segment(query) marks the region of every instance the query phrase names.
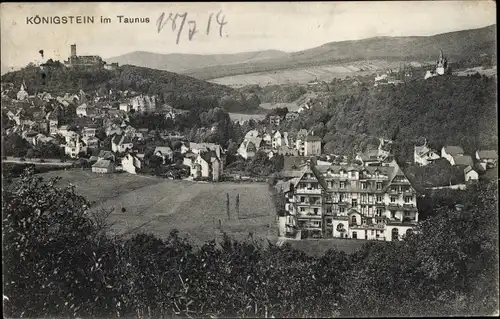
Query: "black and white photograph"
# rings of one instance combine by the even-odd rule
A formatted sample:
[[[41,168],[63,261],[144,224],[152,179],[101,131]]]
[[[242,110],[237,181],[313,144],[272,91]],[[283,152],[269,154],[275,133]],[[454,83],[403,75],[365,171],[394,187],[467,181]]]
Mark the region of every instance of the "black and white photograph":
[[[464,1],[201,2],[2,2],[0,6],[1,60],[2,277],[4,318],[341,318],[499,316],[499,256],[497,62],[496,2],[487,0]]]

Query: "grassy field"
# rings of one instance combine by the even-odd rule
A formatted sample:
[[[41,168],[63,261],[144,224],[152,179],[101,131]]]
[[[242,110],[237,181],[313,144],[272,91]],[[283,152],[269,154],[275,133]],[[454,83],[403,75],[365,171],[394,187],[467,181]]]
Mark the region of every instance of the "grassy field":
[[[152,233],[163,238],[167,236],[171,230],[178,229],[182,235],[186,235],[190,237],[194,244],[201,244],[216,237],[219,220],[221,221],[222,230],[234,238],[242,240],[247,238],[251,231],[256,239],[275,238],[277,231],[274,207],[270,197],[267,184],[263,183],[242,184],[234,183],[221,183],[215,184],[168,180],[152,177],[133,175],[125,173],[99,176],[89,171],[75,170],[68,170],[41,174],[46,177],[55,176],[62,176],[61,186],[70,183],[76,186],[76,192],[97,203],[96,208],[114,209],[109,221],[115,223],[112,230],[118,234],[143,232]],[[226,208],[226,194],[230,195],[230,218],[228,219]],[[238,218],[235,206],[237,193],[240,197],[240,213]],[[124,207],[126,212],[121,212]]]
[[[347,64],[330,65],[280,70],[265,72],[261,72],[237,75],[218,78],[210,80],[210,82],[216,83],[233,87],[241,87],[247,85],[253,85],[257,84],[261,86],[285,84],[305,84],[311,81],[317,80],[330,82],[335,78],[344,78],[350,76],[359,76],[369,75],[381,70],[399,67],[399,62],[377,61],[360,61]],[[412,65],[419,66],[420,64],[412,61]]]

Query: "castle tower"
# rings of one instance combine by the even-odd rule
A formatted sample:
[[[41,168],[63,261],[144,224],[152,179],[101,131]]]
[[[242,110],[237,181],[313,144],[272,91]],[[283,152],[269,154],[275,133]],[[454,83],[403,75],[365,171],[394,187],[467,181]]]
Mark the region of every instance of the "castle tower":
[[[72,44],[71,47],[71,57],[76,57],[76,44]]]

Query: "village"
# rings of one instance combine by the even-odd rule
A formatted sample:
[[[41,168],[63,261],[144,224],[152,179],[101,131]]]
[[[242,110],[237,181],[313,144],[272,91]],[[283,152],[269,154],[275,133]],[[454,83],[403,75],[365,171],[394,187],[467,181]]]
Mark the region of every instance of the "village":
[[[281,171],[274,175],[278,181],[274,189],[285,200],[277,216],[279,235],[284,238],[343,238],[373,240],[398,240],[412,231],[419,220],[415,189],[395,160],[391,150],[392,141],[380,137],[378,147],[359,152],[353,159],[343,155],[323,153],[322,140],[311,130],[302,129],[295,133],[279,130],[280,123],[298,118],[304,110],[309,110],[311,101],[307,100],[298,112],[289,112],[285,115],[272,115],[261,121],[256,128],[247,131],[236,152],[240,161],[250,161],[261,154],[268,159],[281,156],[284,162]],[[110,92],[101,96],[96,92],[53,96],[48,93],[31,94],[24,83],[17,91],[12,86],[2,90],[2,104],[11,124],[1,135],[4,140],[15,133],[36,149],[44,150],[51,149],[55,152],[44,157],[17,150],[20,156],[3,157],[4,162],[25,162],[27,158],[34,162],[56,161],[60,153],[60,162],[72,162],[98,175],[122,173],[143,174],[145,166],[153,164],[157,167],[170,168],[161,170],[160,177],[208,182],[219,182],[233,180],[253,180],[248,176],[233,174],[227,169],[227,149],[215,143],[189,141],[177,131],[167,130],[159,132],[144,128],[135,128],[130,123],[130,115],[156,112],[173,121],[183,113],[169,106],[160,106],[156,97],[126,91]],[[414,146],[413,165],[422,167],[443,159],[463,173],[463,183],[443,187],[462,189],[479,179],[479,173],[496,168],[498,153],[494,150],[478,150],[473,154],[466,154],[460,145],[447,145],[438,150],[431,149],[426,142]],[[146,145],[154,150],[148,157],[145,153]],[[70,105],[74,107],[76,113],[67,115]],[[63,117],[72,119],[61,126],[60,121]],[[260,178],[270,178],[266,174]]]

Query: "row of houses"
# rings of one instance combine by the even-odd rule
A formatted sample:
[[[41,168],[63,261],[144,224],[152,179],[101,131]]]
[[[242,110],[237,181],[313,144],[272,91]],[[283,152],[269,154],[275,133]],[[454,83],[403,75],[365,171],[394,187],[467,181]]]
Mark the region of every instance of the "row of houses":
[[[267,153],[270,158],[275,155],[300,156],[317,156],[321,155],[321,138],[310,134],[305,130],[301,130],[293,137],[287,132],[283,132],[279,130],[273,130],[270,132],[255,130],[250,130],[246,135],[237,152],[239,155],[245,159],[253,158],[260,149]]]
[[[414,146],[414,163],[423,166],[428,165],[443,157],[445,159],[453,166],[457,166],[463,168],[465,181],[469,181],[478,180],[479,176],[474,164],[474,160],[472,156],[466,154],[461,146],[443,146],[440,155],[435,151],[428,147],[426,142],[421,146]],[[484,171],[492,168],[496,166],[498,158],[497,150],[477,150],[474,155],[477,165]]]

